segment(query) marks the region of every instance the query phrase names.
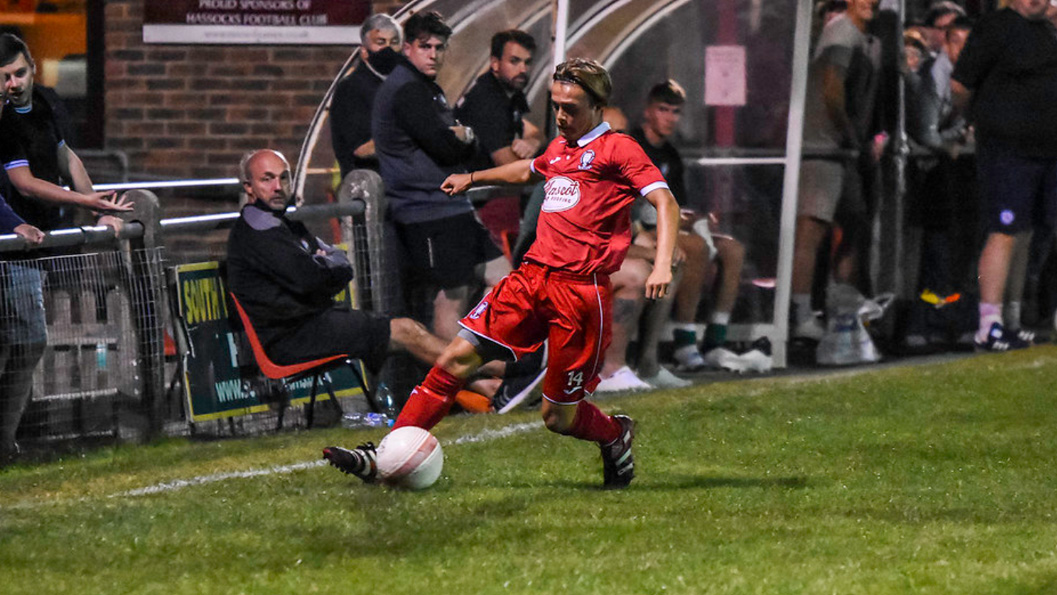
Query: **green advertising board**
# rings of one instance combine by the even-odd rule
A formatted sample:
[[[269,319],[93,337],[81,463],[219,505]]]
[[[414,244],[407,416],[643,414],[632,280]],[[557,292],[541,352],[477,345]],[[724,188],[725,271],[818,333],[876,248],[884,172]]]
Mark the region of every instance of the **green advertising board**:
[[[232,323],[231,318],[238,316],[229,310],[225,284],[217,262],[183,264],[174,268],[177,321],[186,340],[181,347],[183,382],[191,420],[195,422],[265,411],[271,408],[262,390],[268,384],[257,367],[250,347],[237,324]],[[337,397],[363,394],[358,381],[348,367],[339,367],[327,373]],[[307,403],[311,397],[312,378],[308,377],[286,385],[291,405]],[[329,399],[321,382],[317,390],[317,400]],[[336,301],[349,302],[351,290],[334,297]]]

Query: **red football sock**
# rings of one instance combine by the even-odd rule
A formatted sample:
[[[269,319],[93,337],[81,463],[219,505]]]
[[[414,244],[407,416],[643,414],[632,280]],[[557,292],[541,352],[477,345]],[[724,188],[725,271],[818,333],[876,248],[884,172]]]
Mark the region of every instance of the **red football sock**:
[[[466,381],[456,377],[441,368],[435,366],[430,371],[422,384],[414,389],[394,424],[393,429],[408,426],[412,426],[430,430],[446,416],[455,401],[455,397]]]
[[[583,399],[578,405],[575,419],[572,426],[568,432],[570,436],[583,440],[596,442],[603,445],[608,444],[619,438],[623,427],[612,417],[605,414],[597,406]]]

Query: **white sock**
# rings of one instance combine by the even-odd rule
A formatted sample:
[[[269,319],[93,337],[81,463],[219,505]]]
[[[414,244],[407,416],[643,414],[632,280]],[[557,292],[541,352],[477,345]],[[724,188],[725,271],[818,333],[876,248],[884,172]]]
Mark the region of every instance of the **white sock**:
[[[710,318],[710,324],[724,325],[728,325],[730,320],[731,314],[730,312],[713,312]]]
[[[994,323],[1003,323],[1003,309],[1002,304],[995,304],[980,302],[979,307],[979,315],[980,325],[976,335],[977,341],[981,342],[986,341],[991,328]]]

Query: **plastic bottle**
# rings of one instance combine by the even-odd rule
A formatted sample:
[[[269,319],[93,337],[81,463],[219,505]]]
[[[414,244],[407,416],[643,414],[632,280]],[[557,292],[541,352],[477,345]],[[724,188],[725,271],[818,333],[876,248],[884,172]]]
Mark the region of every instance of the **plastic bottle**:
[[[344,414],[342,420],[342,426],[347,429],[391,427],[394,422],[390,417],[383,413],[365,412],[350,412]]]

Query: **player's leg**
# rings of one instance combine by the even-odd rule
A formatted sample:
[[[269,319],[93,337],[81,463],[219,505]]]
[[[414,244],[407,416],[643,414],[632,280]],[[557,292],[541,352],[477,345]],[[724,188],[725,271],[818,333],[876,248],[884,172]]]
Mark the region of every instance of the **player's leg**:
[[[598,444],[602,452],[605,488],[626,488],[633,476],[633,459],[630,453],[634,422],[625,416],[609,416],[584,398],[594,391],[599,382],[598,374],[610,336],[612,291],[606,279],[593,283],[552,282],[547,289],[553,305],[552,319],[548,339],[550,347],[547,373],[544,380],[542,417],[546,426],[551,431]]]
[[[995,351],[1002,351],[1028,346],[1025,342],[1005,332],[1002,322],[1003,318],[1002,307],[1011,260],[1016,243],[1016,235],[1031,229],[1031,214],[1035,206],[1035,200],[1043,186],[1044,168],[1040,168],[1035,160],[1022,157],[1007,151],[984,145],[978,151],[978,178],[982,194],[987,205],[985,222],[989,233],[978,263],[978,274],[980,295],[979,324],[975,339],[978,348]]]
[[[679,245],[687,257],[680,268],[681,278],[674,290],[673,329],[674,358],[677,364],[677,370],[684,372],[695,372],[705,367],[706,363],[698,347],[698,338],[696,328],[696,316],[709,266],[709,249],[705,238],[696,233],[680,233],[678,237]]]
[[[414,389],[396,421],[393,427],[414,426],[429,430],[447,415],[455,401],[455,395],[463,388],[468,378],[484,363],[477,351],[478,346],[463,336],[457,336],[445,349],[422,383]]]
[[[423,382],[413,390],[395,422],[393,429],[406,426],[420,427],[429,431],[447,415],[455,401],[456,394],[465,384],[468,377],[481,365],[482,361],[476,350],[476,346],[462,337],[456,337],[443,351]],[[377,475],[375,444],[368,442],[352,449],[332,445],[323,449],[323,457],[333,466],[345,473],[354,475],[368,483],[374,483]]]
[[[645,303],[645,282],[649,275],[652,266],[646,261],[639,258],[625,258],[619,270],[611,275],[611,283],[613,294],[612,310],[611,343],[605,354],[605,362],[600,373],[602,380],[597,390],[601,392],[632,390],[646,390],[652,387],[639,378],[627,364],[626,357],[629,344]]]
[[[791,330],[792,337],[819,340],[823,330],[815,318],[811,304],[816,262],[818,251],[829,227],[828,223],[809,217],[798,217],[796,222],[791,289],[792,313],[793,328]]]
[[[819,341],[825,330],[815,317],[811,304],[812,289],[814,285],[815,267],[819,248],[831,225],[844,184],[845,168],[840,162],[818,160],[804,160],[801,165],[801,177],[795,235],[791,286],[792,324],[790,331],[792,337]]]

